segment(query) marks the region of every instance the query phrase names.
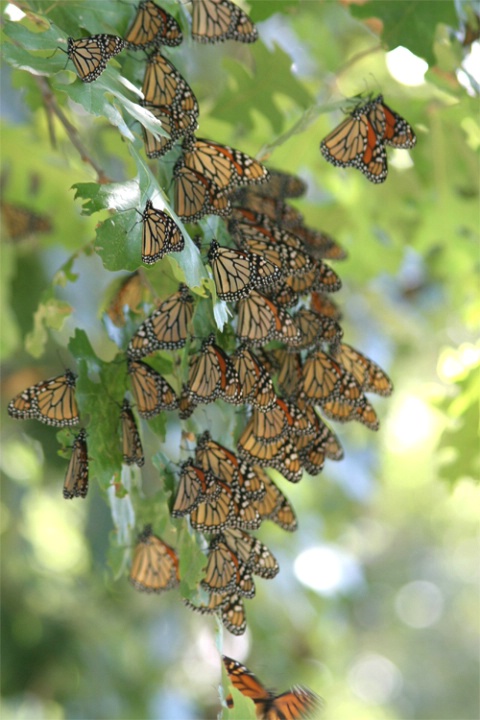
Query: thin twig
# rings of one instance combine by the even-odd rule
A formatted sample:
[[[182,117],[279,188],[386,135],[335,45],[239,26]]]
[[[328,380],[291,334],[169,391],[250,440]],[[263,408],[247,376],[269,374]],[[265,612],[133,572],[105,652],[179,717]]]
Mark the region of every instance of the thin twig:
[[[90,155],[80,138],[76,128],[71,123],[65,115],[63,111],[58,105],[55,97],[46,79],[40,76],[36,76],[35,78],[43,97],[46,107],[50,111],[56,116],[63,126],[72,144],[78,151],[83,162],[88,163],[94,169],[97,174],[97,179],[100,184],[112,182],[97,163]]]

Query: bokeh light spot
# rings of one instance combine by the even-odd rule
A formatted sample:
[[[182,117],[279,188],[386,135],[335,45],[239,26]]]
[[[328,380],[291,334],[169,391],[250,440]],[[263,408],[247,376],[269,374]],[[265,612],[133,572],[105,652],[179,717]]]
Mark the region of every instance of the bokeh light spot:
[[[409,583],[403,586],[398,592],[395,599],[395,608],[398,616],[405,624],[413,628],[419,629],[429,627],[435,624],[440,618],[443,612],[444,603],[442,593],[436,585],[430,582],[421,580]]]
[[[402,46],[398,46],[393,50],[386,54],[386,64],[391,76],[401,84],[412,87],[419,86],[425,83],[425,74],[428,69],[428,65],[426,61],[415,55],[409,50]]]
[[[356,586],[362,582],[362,575],[360,567],[354,558],[338,548],[324,545],[320,545],[307,549],[300,554],[294,564],[294,571],[296,576],[301,583],[323,595],[329,596]]]
[[[359,658],[354,664],[348,674],[348,681],[353,693],[364,701],[374,705],[381,705],[387,703],[399,693],[402,685],[402,676],[396,665],[382,655],[367,653]]]
[[[398,454],[403,452],[424,444],[434,430],[434,418],[429,406],[418,397],[407,395],[400,401],[391,417],[389,424],[389,436],[388,443]]]

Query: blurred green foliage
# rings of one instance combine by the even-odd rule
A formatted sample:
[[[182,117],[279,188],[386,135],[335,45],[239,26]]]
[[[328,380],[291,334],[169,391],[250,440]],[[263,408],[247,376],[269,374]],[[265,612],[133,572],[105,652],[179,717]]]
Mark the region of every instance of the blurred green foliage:
[[[169,510],[177,465],[189,452],[178,420],[163,416],[141,426],[148,461],[141,473],[121,466],[117,420],[111,404],[121,401],[127,382],[121,353],[140,319],[132,314],[124,328],[114,329],[101,309],[118,279],[139,266],[138,210],[154,192],[171,211],[170,176],[173,163],[144,161],[138,101],[144,66],[143,54],[121,53],[94,84],[81,84],[61,51],[68,35],[125,31],[133,15],[132,3],[44,1],[18,2],[26,16],[16,20],[13,6],[4,6],[2,90],[2,196],[50,216],[54,230],[15,242],[1,242],[2,438],[1,466],[3,718],[93,718],[185,720],[215,717],[219,711],[220,651],[245,662],[265,684],[282,690],[301,682],[326,698],[325,720],[478,719],[478,504],[478,251],[478,84],[468,63],[471,46],[462,42],[471,9],[451,2],[368,2],[363,4],[255,0],[250,6],[262,39],[255,45],[197,46],[188,37],[188,7],[165,0],[164,7],[178,18],[186,36],[183,46],[167,51],[196,92],[201,109],[200,134],[263,156],[280,169],[300,174],[309,183],[308,195],[295,203],[311,226],[329,231],[349,252],[349,260],[335,266],[345,284],[339,296],[346,339],[387,368],[397,387],[392,399],[375,401],[383,424],[377,437],[358,426],[339,429],[347,459],[296,486],[281,484],[299,515],[299,531],[290,535],[266,523],[258,534],[276,554],[282,569],[275,581],[257,583],[257,597],[247,603],[248,631],[241,639],[227,635],[213,618],[190,613],[179,598],[192,596],[205,559],[184,520],[171,520]],[[372,186],[355,170],[342,171],[325,163],[318,149],[320,140],[341,118],[347,97],[377,89],[414,126],[419,142],[411,153],[389,151],[390,173],[384,186]],[[7,418],[5,405],[16,392],[66,366],[77,368],[79,408],[88,420],[91,485],[87,501],[65,502],[60,495],[72,433]],[[179,551],[182,580],[181,589],[156,598],[137,594],[125,581],[137,530],[152,519],[155,531]],[[184,278],[199,301],[195,332],[203,336],[228,320],[224,303],[211,303],[212,283],[186,227],[186,250],[142,271],[163,298]],[[182,428],[193,434],[208,426],[217,440],[229,445],[242,418],[220,403],[198,410]],[[402,44],[429,64],[424,80],[411,86],[396,80],[389,53]],[[299,559],[311,548],[320,550],[318,567],[311,567],[312,588],[302,581]],[[181,354],[160,353],[157,362],[173,384]],[[49,93],[81,141],[80,154],[49,103]],[[225,233],[223,222],[211,217],[201,223],[206,238]],[[250,701],[239,702],[224,717],[253,718]]]

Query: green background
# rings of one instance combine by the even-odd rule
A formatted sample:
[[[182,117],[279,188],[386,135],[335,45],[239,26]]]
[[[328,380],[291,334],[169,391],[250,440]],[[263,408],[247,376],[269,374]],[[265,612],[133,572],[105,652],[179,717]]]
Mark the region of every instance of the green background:
[[[277,556],[282,570],[273,581],[258,580],[256,599],[247,602],[248,631],[239,639],[219,630],[213,618],[194,615],[183,604],[178,590],[156,598],[136,593],[127,582],[129,556],[136,534],[146,520],[175,547],[191,575],[180,588],[185,595],[198,572],[198,549],[181,522],[170,522],[167,505],[175,463],[189,455],[174,416],[141,423],[148,461],[140,474],[120,469],[110,400],[123,397],[124,369],[110,362],[139,322],[134,316],[116,335],[103,314],[119,277],[138,266],[140,230],[135,212],[158,185],[167,189],[174,160],[146,163],[135,109],[144,69],[143,53],[121,53],[94,84],[82,84],[57,48],[67,38],[101,32],[124,33],[134,13],[128,2],[18,2],[27,16],[15,23],[5,2],[2,80],[2,190],[4,201],[23,204],[52,218],[53,231],[11,243],[3,227],[1,272],[2,432],[2,718],[82,718],[187,720],[216,717],[219,711],[220,651],[245,662],[266,684],[282,690],[302,682],[325,698],[324,720],[478,719],[478,370],[480,355],[478,344],[478,82],[465,63],[473,47],[464,40],[466,27],[476,34],[475,4],[447,2],[368,2],[363,5],[294,0],[251,1],[251,17],[259,23],[260,41],[250,47],[231,42],[212,47],[194,44],[188,34],[189,6],[164,1],[182,25],[186,41],[166,53],[191,84],[201,108],[199,133],[263,158],[276,168],[301,175],[309,184],[308,196],[295,202],[309,225],[330,232],[349,253],[348,260],[332,264],[344,282],[339,295],[345,339],[388,370],[396,389],[391,399],[371,399],[382,421],[378,435],[358,426],[335,427],[347,452],[344,462],[328,463],[320,476],[281,486],[298,512],[299,530],[291,535],[266,522],[257,534]],[[389,150],[390,172],[385,184],[375,187],[354,169],[343,171],[324,162],[318,143],[341,119],[348,96],[377,92],[416,129],[417,145],[411,152]],[[83,417],[89,417],[90,492],[86,501],[63,501],[62,486],[72,435],[35,423],[8,419],[5,405],[21,388],[60,373],[65,364],[79,371],[78,397]],[[182,276],[193,286],[209,280],[189,242],[184,253],[148,269],[148,277],[164,297]],[[218,405],[199,410],[184,427],[198,433],[208,424],[214,437],[227,443],[239,418],[230,406]],[[388,52],[403,45],[429,64],[422,85],[403,85],[388,71]],[[316,548],[311,564],[320,590],[301,583],[295,561]],[[73,124],[84,151],[80,156],[53,106]],[[206,236],[221,232],[223,223],[211,218],[201,222]],[[238,705],[227,717],[253,718],[251,707]],[[159,355],[160,367],[173,372],[168,354]],[[210,302],[204,299],[206,323],[212,323]],[[99,168],[109,183],[97,185]],[[111,481],[124,485],[116,496]]]

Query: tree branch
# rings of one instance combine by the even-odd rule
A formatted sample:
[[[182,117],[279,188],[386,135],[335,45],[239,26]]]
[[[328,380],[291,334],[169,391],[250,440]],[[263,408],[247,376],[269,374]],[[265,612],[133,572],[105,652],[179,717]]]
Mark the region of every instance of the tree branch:
[[[90,155],[80,138],[76,128],[73,126],[57,103],[56,99],[46,79],[40,76],[35,76],[36,81],[42,94],[47,110],[51,113],[55,115],[63,126],[72,144],[78,152],[83,162],[88,163],[94,169],[97,174],[97,179],[100,184],[105,184],[112,181],[94,159]]]

